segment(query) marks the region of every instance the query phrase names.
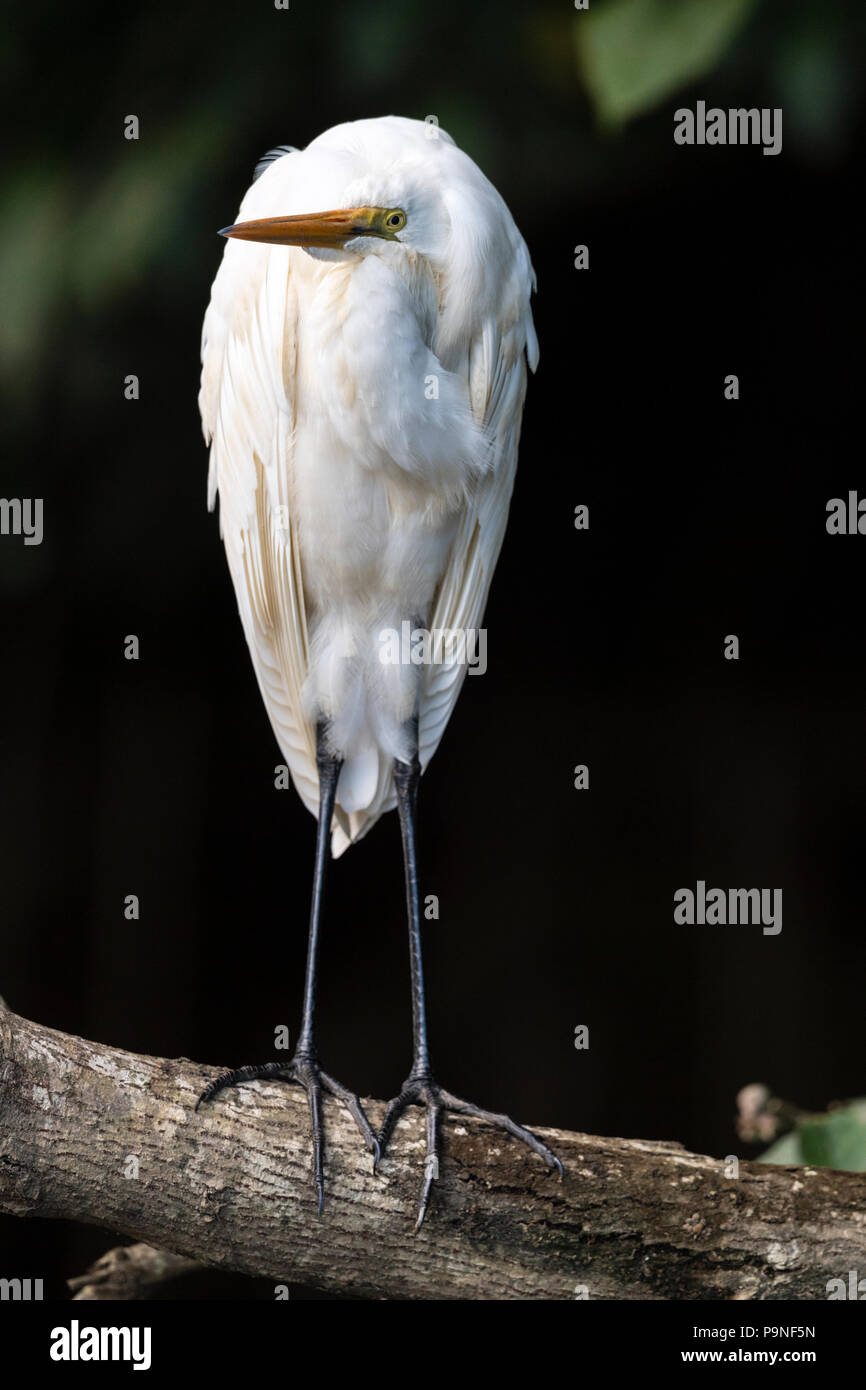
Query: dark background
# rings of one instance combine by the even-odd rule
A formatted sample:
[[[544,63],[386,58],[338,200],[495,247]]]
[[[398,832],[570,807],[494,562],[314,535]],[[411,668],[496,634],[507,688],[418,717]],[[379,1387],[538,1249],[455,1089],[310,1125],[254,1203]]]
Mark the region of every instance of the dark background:
[[[576,28],[589,20],[564,4],[409,4],[175,5],[33,6],[5,14],[5,81],[15,106],[2,212],[0,361],[7,386],[0,495],[45,498],[44,545],[0,538],[0,768],[0,992],[21,1015],[132,1050],[230,1065],[271,1057],[276,1024],[298,1028],[314,824],[293,794],[273,789],[278,752],[254,681],[205,484],[207,460],[196,409],[200,322],[222,249],[214,230],[232,220],[257,158],[275,143],[305,144],[328,125],[365,115],[435,115],[500,188],[528,242],[538,276],[539,373],[530,386],[511,522],[488,612],[489,674],[469,682],[422,788],[423,892],[439,894],[442,918],[424,929],[434,1060],[447,1087],[523,1121],[607,1134],[673,1139],[710,1154],[744,1153],[733,1126],[737,1088],[756,1079],[807,1108],[863,1093],[863,538],[827,536],[826,500],[866,485],[848,415],[862,369],[852,346],[861,244],[850,213],[855,153],[864,138],[854,5],[755,4],[712,63],[619,122],[592,101]],[[328,1070],[366,1095],[391,1096],[410,1065],[408,970],[396,817],[388,816],[331,873],[321,969],[320,1049]],[[0,1221],[0,1271],[45,1278],[51,1295],[111,1243],[110,1235],[70,1224]],[[784,153],[674,146],[672,110],[696,102],[784,107]],[[696,882],[784,889],[783,932],[674,925],[673,891]],[[272,1296],[252,1282],[217,1275],[187,1286],[187,1296]],[[590,791],[573,790],[574,764],[590,765]],[[728,372],[740,375],[741,400],[722,399]],[[740,635],[740,661],[722,659],[727,633]],[[590,271],[573,269],[575,244],[589,244]],[[140,895],[141,921],[123,918],[126,894]],[[126,114],[140,116],[141,140],[123,140]],[[590,506],[590,531],[573,530],[576,504]],[[124,400],[126,374],[140,376],[141,400]],[[141,660],[123,660],[128,633],[140,636]],[[579,1023],[590,1026],[590,1051],[572,1046]]]

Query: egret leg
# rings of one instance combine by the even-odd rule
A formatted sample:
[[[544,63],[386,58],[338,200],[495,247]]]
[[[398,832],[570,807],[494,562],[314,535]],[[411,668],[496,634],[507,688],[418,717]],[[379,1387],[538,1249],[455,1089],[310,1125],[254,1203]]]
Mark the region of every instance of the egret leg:
[[[409,1104],[423,1105],[426,1110],[426,1157],[415,1227],[416,1232],[421,1228],[428,1208],[434,1182],[439,1175],[441,1128],[441,1118],[446,1112],[479,1119],[504,1130],[525,1144],[562,1177],[561,1161],[535,1135],[506,1116],[486,1111],[453,1095],[439,1086],[432,1072],[429,1055],[421,938],[420,897],[418,879],[416,833],[418,790],[421,771],[417,748],[417,725],[415,721],[413,751],[409,761],[394,760],[394,777],[402,840],[409,939],[413,1045],[412,1069],[399,1094],[388,1104],[379,1135],[380,1150],[383,1156],[399,1119]]]
[[[357,1096],[324,1072],[319,1065],[314,1038],[314,1027],[319,937],[331,826],[341,761],[328,752],[324,725],[317,728],[317,765],[319,777],[319,808],[301,1030],[292,1060],[286,1063],[272,1061],[256,1066],[245,1066],[226,1072],[210,1083],[200,1095],[195,1108],[210,1100],[225,1088],[256,1079],[284,1080],[302,1085],[308,1097],[313,1139],[313,1176],[320,1216],[324,1205],[324,1133],[321,1108],[322,1091],[327,1092],[341,1101],[349,1111],[374,1159],[374,1168],[379,1158],[379,1144]]]

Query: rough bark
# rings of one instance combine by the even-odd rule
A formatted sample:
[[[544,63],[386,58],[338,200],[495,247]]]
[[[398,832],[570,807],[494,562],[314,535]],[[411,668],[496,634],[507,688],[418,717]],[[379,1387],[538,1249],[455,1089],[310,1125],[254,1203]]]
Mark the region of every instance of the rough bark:
[[[0,1210],[20,1216],[62,1217],[88,1222],[212,1266],[367,1298],[487,1299],[825,1299],[827,1281],[866,1267],[866,1184],[862,1175],[740,1163],[738,1178],[727,1177],[725,1163],[687,1152],[675,1143],[629,1141],[539,1129],[566,1166],[561,1182],[519,1144],[477,1122],[446,1120],[447,1152],[426,1224],[418,1236],[411,1233],[424,1156],[423,1117],[413,1109],[401,1125],[376,1177],[351,1120],[335,1100],[324,1100],[327,1138],[325,1214],[318,1220],[310,1174],[309,1121],[304,1093],[292,1085],[258,1082],[225,1093],[196,1115],[195,1098],[217,1069],[187,1061],[139,1056],[46,1029],[0,1008]],[[379,1121],[383,1105],[369,1101],[370,1118]]]

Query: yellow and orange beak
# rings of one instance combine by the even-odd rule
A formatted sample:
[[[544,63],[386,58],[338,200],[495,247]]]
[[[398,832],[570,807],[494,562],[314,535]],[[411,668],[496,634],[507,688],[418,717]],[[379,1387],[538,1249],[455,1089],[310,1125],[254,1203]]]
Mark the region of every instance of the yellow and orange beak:
[[[307,214],[265,218],[243,222],[221,229],[219,235],[229,238],[280,245],[340,249],[350,240],[359,236],[375,236],[394,241],[397,228],[386,225],[386,219],[394,216],[394,210],[374,207],[359,207]]]

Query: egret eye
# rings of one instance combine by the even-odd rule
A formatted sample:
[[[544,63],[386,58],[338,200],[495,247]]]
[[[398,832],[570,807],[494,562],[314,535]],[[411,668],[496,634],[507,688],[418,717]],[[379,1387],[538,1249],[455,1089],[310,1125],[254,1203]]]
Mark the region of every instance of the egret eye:
[[[391,231],[398,231],[404,227],[407,219],[405,213],[401,210],[394,210],[387,215],[385,221],[385,226]]]

